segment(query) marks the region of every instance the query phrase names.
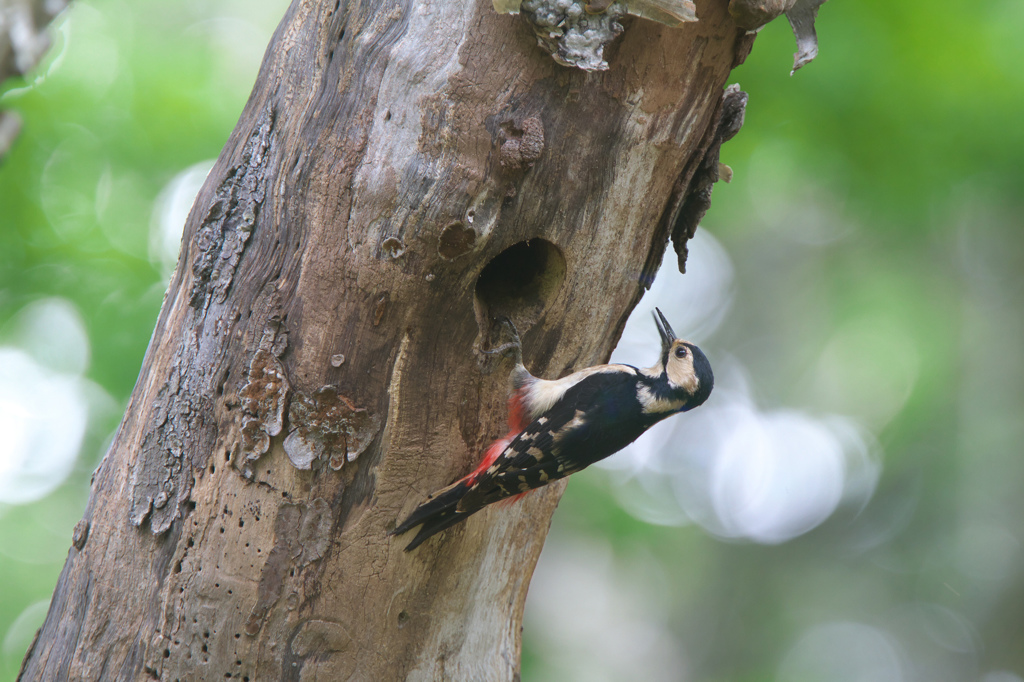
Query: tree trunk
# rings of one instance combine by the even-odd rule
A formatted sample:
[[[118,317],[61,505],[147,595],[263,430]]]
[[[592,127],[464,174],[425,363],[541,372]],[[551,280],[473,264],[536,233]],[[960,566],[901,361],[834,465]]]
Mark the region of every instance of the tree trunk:
[[[542,52],[524,18],[494,13],[490,0],[308,1],[293,3],[271,42],[251,98],[189,216],[179,261],[123,424],[94,478],[92,494],[42,628],[24,663],[23,679],[151,679],[510,680],[518,676],[521,620],[526,590],[562,487],[554,484],[511,506],[491,507],[406,554],[407,539],[385,533],[430,493],[469,471],[492,439],[505,433],[508,364],[485,362],[479,351],[494,344],[492,320],[509,315],[522,333],[527,367],[551,379],[607,359],[629,312],[654,274],[698,166],[713,143],[726,75],[749,47],[749,37],[735,27],[722,0],[698,2],[699,22],[676,29],[636,18],[606,53],[611,70],[595,74],[560,66]]]

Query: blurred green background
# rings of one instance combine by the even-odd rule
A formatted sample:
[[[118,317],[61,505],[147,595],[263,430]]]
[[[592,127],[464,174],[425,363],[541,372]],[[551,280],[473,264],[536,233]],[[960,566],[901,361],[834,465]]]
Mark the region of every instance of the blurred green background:
[[[678,332],[691,329],[714,363],[719,381],[713,400],[666,433],[574,478],[560,506],[528,601],[523,664],[524,680],[650,680],[824,682],[1024,681],[1024,447],[1024,201],[1024,71],[1024,2],[989,0],[955,7],[933,3],[832,0],[819,13],[820,56],[791,78],[793,39],[784,20],[763,29],[749,58],[730,78],[751,94],[744,130],[722,150],[736,178],[715,188],[714,205],[703,223],[679,309],[669,316]],[[188,202],[237,120],[285,2],[161,2],[77,1],[53,23],[54,47],[32,77],[3,84],[0,106],[20,112],[24,130],[0,168],[0,422],[9,438],[0,448],[0,679],[13,679],[47,604],[87,497],[89,479],[121,417],[154,325]],[[618,357],[649,365],[640,343],[632,356],[628,328]],[[658,283],[641,307],[657,301]]]

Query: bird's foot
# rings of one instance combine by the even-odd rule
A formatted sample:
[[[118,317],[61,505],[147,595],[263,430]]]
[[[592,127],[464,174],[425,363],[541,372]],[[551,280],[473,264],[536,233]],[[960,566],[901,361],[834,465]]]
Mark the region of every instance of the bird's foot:
[[[500,321],[501,326],[505,331],[510,340],[507,342],[493,348],[486,350],[480,350],[481,355],[502,357],[511,354],[517,364],[522,364],[522,344],[517,329],[509,318],[503,317]]]

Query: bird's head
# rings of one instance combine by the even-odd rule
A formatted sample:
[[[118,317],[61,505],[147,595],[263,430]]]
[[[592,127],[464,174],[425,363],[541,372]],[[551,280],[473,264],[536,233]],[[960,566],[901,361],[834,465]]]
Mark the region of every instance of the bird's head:
[[[662,350],[659,364],[653,368],[665,376],[671,390],[686,400],[685,411],[705,403],[713,388],[714,378],[710,363],[702,351],[695,345],[677,337],[662,312],[656,308],[654,317],[662,342]]]

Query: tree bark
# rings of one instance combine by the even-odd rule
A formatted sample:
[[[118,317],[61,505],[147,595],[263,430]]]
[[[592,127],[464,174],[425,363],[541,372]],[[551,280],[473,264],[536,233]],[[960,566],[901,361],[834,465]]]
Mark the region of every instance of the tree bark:
[[[527,367],[549,379],[605,360],[661,259],[695,172],[714,141],[725,79],[749,48],[750,37],[734,26],[725,0],[698,2],[699,22],[679,29],[634,19],[606,53],[611,70],[593,74],[559,66],[539,50],[522,18],[494,13],[489,0],[295,1],[274,35],[250,100],[189,216],[180,258],[123,424],[94,478],[92,493],[43,626],[23,665],[23,679],[208,679],[511,680],[518,676],[521,620],[526,590],[562,486],[552,484],[512,506],[491,507],[409,553],[386,531],[432,492],[471,470],[490,441],[505,432],[508,364],[488,364],[479,352],[497,342],[493,319],[508,315],[522,332]]]

